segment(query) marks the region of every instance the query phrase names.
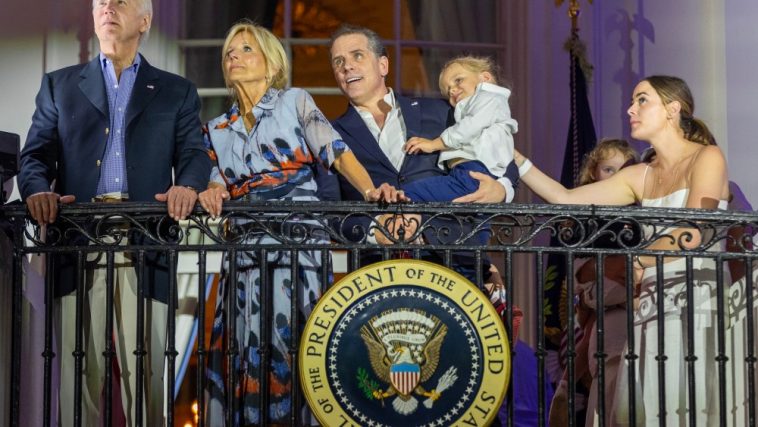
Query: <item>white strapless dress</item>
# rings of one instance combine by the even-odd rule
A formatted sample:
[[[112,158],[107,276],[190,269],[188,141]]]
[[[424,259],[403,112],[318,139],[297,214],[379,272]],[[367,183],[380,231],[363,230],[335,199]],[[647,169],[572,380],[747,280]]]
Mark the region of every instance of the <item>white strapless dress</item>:
[[[691,411],[695,410],[695,418],[699,426],[719,426],[719,397],[717,369],[717,324],[716,261],[710,258],[692,257],[693,278],[692,295],[694,311],[692,336],[688,336],[686,266],[686,258],[681,258],[664,264],[663,281],[663,312],[659,313],[656,281],[657,277],[657,267],[646,268],[641,285],[638,309],[634,313],[634,352],[639,358],[634,362],[634,385],[637,425],[659,425],[659,418],[663,415],[668,426],[687,426]],[[620,369],[613,419],[620,425],[628,425],[630,407],[629,400],[629,361]],[[643,199],[642,206],[654,207],[681,208],[685,206],[689,190],[685,188],[658,199]],[[688,385],[688,365],[687,358],[690,344],[696,360],[694,364],[695,408],[690,407]],[[659,366],[659,324],[663,321],[662,352],[667,358],[663,367]],[[708,251],[723,251],[723,245],[714,245]],[[723,284],[731,284],[726,266]],[[734,385],[727,370],[727,388]],[[726,209],[727,201],[720,201],[718,209]],[[661,402],[665,402],[665,414],[661,414]],[[660,387],[665,393],[665,398],[660,397]],[[646,230],[646,235],[650,234],[653,230]],[[727,354],[731,354],[733,350],[727,349]],[[729,314],[727,306],[724,313]]]

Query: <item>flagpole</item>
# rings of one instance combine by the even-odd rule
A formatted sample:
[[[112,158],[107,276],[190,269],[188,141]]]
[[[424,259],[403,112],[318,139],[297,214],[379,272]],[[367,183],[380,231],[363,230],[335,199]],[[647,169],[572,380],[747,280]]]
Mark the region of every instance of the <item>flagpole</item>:
[[[579,27],[578,20],[581,13],[581,8],[578,0],[568,0],[568,15],[571,20],[571,32],[564,47],[569,52],[570,58],[570,80],[571,124],[574,134],[570,141],[572,158],[571,159],[571,171],[572,178],[567,182],[562,183],[569,187],[573,187],[578,176],[583,155],[579,146],[582,138],[579,134],[580,125],[577,110],[577,78],[576,74],[577,70],[577,64],[581,70],[583,81],[586,82],[590,80],[592,75],[592,65],[586,60],[586,47],[579,37]],[[555,0],[556,7],[561,7],[566,0]],[[592,0],[588,0],[588,4],[592,5]],[[586,96],[585,93],[580,96]]]
[[[564,396],[565,411],[558,409],[550,412],[548,417],[550,422],[558,421],[571,427],[584,424],[584,420],[572,416],[577,404],[576,397],[576,387],[575,364],[577,355],[575,346],[580,337],[574,335],[575,327],[573,296],[574,295],[573,260],[565,255],[550,253],[547,258],[547,268],[543,276],[543,293],[545,308],[543,328],[546,337],[545,347],[557,352],[559,358],[565,357],[568,384]],[[571,31],[564,46],[569,56],[569,87],[570,117],[560,181],[567,188],[575,187],[582,159],[595,147],[596,136],[587,94],[587,82],[591,79],[592,65],[586,60],[586,47],[579,37],[579,17],[581,12],[579,0],[555,0],[556,7],[562,7],[563,3],[568,3],[568,16],[571,20]],[[569,242],[553,237],[550,242],[551,246],[565,247]],[[605,402],[601,395],[598,404],[599,408],[605,409]],[[556,225],[556,233],[561,233],[561,225]],[[560,377],[565,374],[561,368]],[[591,5],[593,0],[586,0]]]
[[[572,151],[573,156],[572,163],[573,167],[572,171],[573,179],[575,182],[579,173],[579,134],[578,136],[579,129],[576,99],[576,69],[575,64],[577,60],[577,56],[575,52],[575,48],[579,40],[578,18],[580,13],[580,9],[578,0],[570,0],[568,11],[571,22],[570,50],[569,48],[570,60],[571,116],[573,132]]]
[[[580,13],[580,9],[578,0],[570,0],[568,11],[568,14],[571,19],[571,27],[572,35],[576,35],[579,29],[578,26],[578,18]]]
[[[576,65],[577,59],[576,48],[580,42],[579,36],[578,19],[580,11],[578,0],[571,0],[568,8],[572,27],[568,42],[570,61],[570,108],[571,112],[570,117],[571,122],[570,127],[572,131],[571,140],[572,167],[571,172],[571,187],[577,183],[580,165],[580,152],[579,117],[577,106],[577,72],[581,72]],[[566,323],[568,354],[567,366],[568,374],[568,389],[567,404],[570,414],[574,414],[576,402],[576,383],[575,370],[576,342],[580,337],[575,334],[575,319],[570,309],[573,305],[570,297],[574,295],[573,280],[565,280],[567,299],[566,303],[567,311]],[[566,278],[574,273],[570,269],[571,263],[567,261],[567,266],[565,271]],[[569,426],[574,427],[577,420],[569,415]],[[566,159],[564,159],[564,168],[566,165]]]

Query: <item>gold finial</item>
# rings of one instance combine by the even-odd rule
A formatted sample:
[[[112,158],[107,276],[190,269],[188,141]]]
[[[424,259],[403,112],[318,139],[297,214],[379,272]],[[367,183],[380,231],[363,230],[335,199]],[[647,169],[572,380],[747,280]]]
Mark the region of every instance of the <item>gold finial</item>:
[[[580,12],[579,0],[569,0],[568,15],[571,19],[572,25],[572,32],[578,31],[578,19]],[[566,0],[555,0],[556,7],[561,7]],[[592,4],[593,0],[587,0],[590,5]]]

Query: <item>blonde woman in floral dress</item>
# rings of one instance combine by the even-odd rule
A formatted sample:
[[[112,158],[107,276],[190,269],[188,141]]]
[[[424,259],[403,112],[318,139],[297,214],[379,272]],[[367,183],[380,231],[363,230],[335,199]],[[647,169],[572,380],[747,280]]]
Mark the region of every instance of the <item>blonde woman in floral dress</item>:
[[[286,89],[289,64],[281,43],[270,31],[249,21],[241,21],[229,30],[222,51],[222,66],[226,83],[235,102],[228,112],[208,122],[204,129],[208,149],[214,165],[209,186],[199,197],[202,207],[213,216],[220,215],[224,200],[243,200],[253,203],[269,200],[315,201],[317,187],[313,172],[316,161],[341,173],[368,200],[396,201],[399,197],[394,188],[386,184],[376,188],[365,170],[326,119],[307,92],[297,88]],[[290,336],[298,333],[300,325],[291,323],[291,292],[298,292],[299,308],[305,320],[320,294],[324,267],[321,252],[300,250],[295,261],[290,251],[269,251],[265,260],[267,276],[262,278],[258,251],[239,251],[233,260],[226,256],[220,285],[207,373],[209,378],[207,417],[207,425],[224,425],[227,411],[234,411],[234,425],[260,425],[266,418],[260,413],[261,389],[260,376],[267,372],[270,391],[267,418],[269,423],[288,423],[294,407],[291,398],[293,368],[289,354]],[[269,286],[273,301],[269,366],[262,366],[261,355],[261,283]],[[244,234],[244,244],[279,244],[278,239],[258,231]],[[233,339],[240,353],[231,367],[225,367],[225,340]],[[231,314],[224,311],[223,298],[233,298],[234,309]],[[234,391],[225,389],[226,379],[232,374],[237,380]],[[225,329],[228,320],[235,322],[236,334],[231,337]],[[232,229],[246,230],[246,220],[234,220]],[[227,393],[233,393],[234,408],[226,408]],[[327,242],[326,238],[311,235],[309,242]],[[236,276],[230,276],[230,262],[235,262]],[[293,261],[297,266],[297,277],[291,277]],[[303,220],[297,223],[307,226],[309,221]],[[283,224],[279,232],[287,233]]]

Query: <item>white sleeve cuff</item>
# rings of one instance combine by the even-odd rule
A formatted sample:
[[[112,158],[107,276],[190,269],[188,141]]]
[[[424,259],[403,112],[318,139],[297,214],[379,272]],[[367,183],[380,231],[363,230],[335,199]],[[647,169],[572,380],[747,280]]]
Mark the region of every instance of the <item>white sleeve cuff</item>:
[[[512,183],[509,179],[505,177],[498,178],[497,182],[501,184],[504,188],[506,193],[505,198],[503,202],[505,203],[509,203],[513,201],[515,193],[515,190]]]
[[[527,159],[518,168],[519,172],[519,176],[522,177],[527,173],[529,172],[533,165],[532,162],[528,159]]]
[[[454,125],[442,132],[440,136],[441,140],[442,140],[444,145],[449,149],[459,149],[463,146],[462,142],[462,138],[456,135]]]

